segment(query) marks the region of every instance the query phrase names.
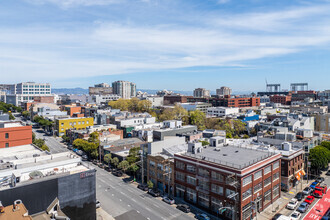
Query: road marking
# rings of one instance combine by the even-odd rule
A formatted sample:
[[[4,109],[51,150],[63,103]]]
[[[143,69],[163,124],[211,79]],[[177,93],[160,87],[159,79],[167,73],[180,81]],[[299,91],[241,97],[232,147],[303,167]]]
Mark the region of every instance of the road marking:
[[[281,197],[287,200],[289,199],[287,197],[283,197],[283,196]]]
[[[150,220],[149,216],[147,219]]]
[[[128,204],[127,206],[130,207],[132,206]]]
[[[111,195],[114,196],[114,194]]]
[[[137,213],[139,213],[141,212],[137,210]]]
[[[119,200],[122,201],[122,199]]]
[[[130,199],[134,202],[138,202],[134,199]]]
[[[296,194],[294,192],[291,191],[288,193],[292,194]]]
[[[158,205],[154,204],[153,204],[155,207],[160,208]]]

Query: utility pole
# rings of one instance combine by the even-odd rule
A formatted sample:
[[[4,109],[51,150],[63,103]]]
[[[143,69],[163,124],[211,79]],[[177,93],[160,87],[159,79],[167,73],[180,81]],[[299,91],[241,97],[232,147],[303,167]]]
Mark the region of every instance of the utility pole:
[[[144,184],[144,145],[142,145],[142,152],[141,156],[142,166],[142,184]]]

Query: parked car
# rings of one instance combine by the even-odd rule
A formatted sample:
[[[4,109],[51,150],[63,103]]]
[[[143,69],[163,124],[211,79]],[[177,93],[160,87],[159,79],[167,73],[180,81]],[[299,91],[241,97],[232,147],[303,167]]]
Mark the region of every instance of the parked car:
[[[210,220],[210,217],[207,215],[203,213],[199,214],[196,214],[195,218],[199,220]]]
[[[159,197],[160,196],[160,192],[156,189],[149,189],[148,192],[149,194],[155,197]]]
[[[163,196],[163,201],[171,205],[175,203],[175,200],[173,198],[165,196],[164,198]]]
[[[88,159],[88,157],[85,153],[83,156],[82,154],[82,159],[83,161],[87,161]]]
[[[188,205],[184,204],[178,204],[176,208],[186,213],[189,213],[190,211],[190,207]]]
[[[100,162],[98,160],[94,160],[91,162],[95,165],[96,165]]]
[[[100,208],[101,206],[100,202],[97,200],[96,201],[96,208]]]
[[[104,169],[106,165],[102,164],[104,163],[99,163],[98,166],[99,168]]]
[[[327,186],[325,185],[320,186],[320,185],[316,187],[315,188],[313,194],[313,196],[318,198],[322,198],[325,193],[326,195],[327,190]]]
[[[76,153],[77,155],[82,156],[84,152],[81,150],[77,150]]]
[[[105,166],[105,168],[104,169],[109,172],[111,172],[111,168],[109,166]]]
[[[308,210],[309,204],[305,202],[301,203],[299,207],[297,209],[298,212],[303,213],[304,213]]]
[[[302,192],[298,192],[295,197],[298,201],[300,201],[304,198],[304,194]]]
[[[330,171],[329,169],[325,175],[330,176]]]
[[[119,170],[116,170],[112,172],[112,174],[118,177],[121,177],[123,174],[123,172]]]
[[[138,188],[144,191],[148,191],[148,185],[146,184],[140,184],[139,183]]]
[[[300,212],[295,211],[291,214],[290,219],[291,220],[299,220],[301,217],[302,216]]]
[[[298,200],[296,198],[292,198],[289,202],[286,207],[287,209],[294,210],[298,205]]]
[[[313,197],[315,196],[309,196],[303,201],[309,204],[312,204],[315,198]]]
[[[319,185],[320,183],[316,181],[314,181],[310,186],[310,188],[315,189],[315,187]]]
[[[307,187],[301,192],[305,195],[308,195],[312,193],[313,191],[313,189],[309,187]]]
[[[325,180],[323,177],[318,177],[316,180],[316,182],[321,183]]]
[[[68,145],[67,149],[72,150],[73,148],[73,146],[72,145]]]

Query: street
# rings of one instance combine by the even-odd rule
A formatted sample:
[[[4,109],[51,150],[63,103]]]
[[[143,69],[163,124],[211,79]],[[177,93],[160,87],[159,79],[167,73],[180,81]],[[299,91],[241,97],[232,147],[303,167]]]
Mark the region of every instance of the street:
[[[121,178],[113,176],[112,174],[106,171],[95,166],[90,163],[97,170],[96,181],[96,185],[97,199],[101,202],[101,206],[106,212],[115,217],[133,209],[140,213],[148,219],[165,219],[169,220],[174,219],[193,219],[193,214],[191,213],[187,214],[175,208],[175,205],[170,205],[164,202],[160,198],[155,198],[143,191],[137,188],[135,184],[125,183]]]
[[[316,220],[320,220],[323,216],[320,214],[324,214],[324,212],[326,212],[329,207],[330,201],[330,191],[328,190],[326,195],[324,195],[322,199],[315,198],[314,202],[310,205],[308,211],[302,214],[302,215],[301,219],[308,220],[312,220],[310,219]],[[295,210],[288,210],[287,208],[283,208],[279,213],[286,216],[290,216],[294,211]],[[325,179],[323,183],[320,185],[326,184],[328,187],[330,184],[330,177],[328,176],[322,175]],[[287,201],[288,203],[290,200],[288,194],[290,194],[293,192],[283,193],[282,191],[282,198],[288,198]],[[298,186],[298,192],[300,192],[304,189],[300,190],[300,183]],[[297,207],[302,203],[307,196],[305,196],[305,198],[300,202],[299,203]],[[309,180],[309,186],[311,183],[315,180]],[[307,181],[303,179],[304,183]]]
[[[63,152],[68,151],[65,145],[61,143],[60,142],[56,137],[46,135],[42,129],[37,129],[33,128],[32,130],[35,134],[37,139],[43,139],[45,140],[45,144],[49,147],[51,153],[59,153]]]

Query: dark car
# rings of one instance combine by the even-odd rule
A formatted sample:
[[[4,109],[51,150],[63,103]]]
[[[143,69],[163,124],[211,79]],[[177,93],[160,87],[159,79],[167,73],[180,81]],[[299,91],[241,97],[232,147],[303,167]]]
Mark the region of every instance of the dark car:
[[[112,172],[112,174],[118,177],[119,177],[123,176],[123,172],[119,170],[116,170]]]
[[[178,204],[176,208],[186,213],[189,213],[190,211],[190,207],[188,205],[184,204]]]
[[[104,169],[109,172],[111,172],[111,168],[109,166],[105,166],[105,168]]]
[[[149,194],[155,197],[159,197],[160,196],[160,192],[158,190],[154,189],[149,189],[148,192]]]
[[[201,214],[196,214],[195,218],[199,220],[210,220],[210,217],[203,213]]]
[[[104,169],[105,167],[105,165],[101,163],[99,163],[98,166],[99,168]]]
[[[272,220],[276,220],[280,218],[282,215],[283,214],[276,214],[272,219]]]
[[[298,192],[295,197],[298,201],[300,201],[304,198],[304,194],[302,192]]]
[[[319,183],[322,183],[325,179],[323,177],[319,177],[315,180]]]
[[[67,149],[72,150],[73,148],[72,144],[71,146],[70,144],[67,148]]]
[[[139,183],[138,188],[144,191],[148,191],[148,186],[145,184],[140,184]]]
[[[330,170],[328,170],[326,174],[328,176],[330,176]]]
[[[98,160],[94,160],[91,162],[95,165],[96,165],[100,162]]]

